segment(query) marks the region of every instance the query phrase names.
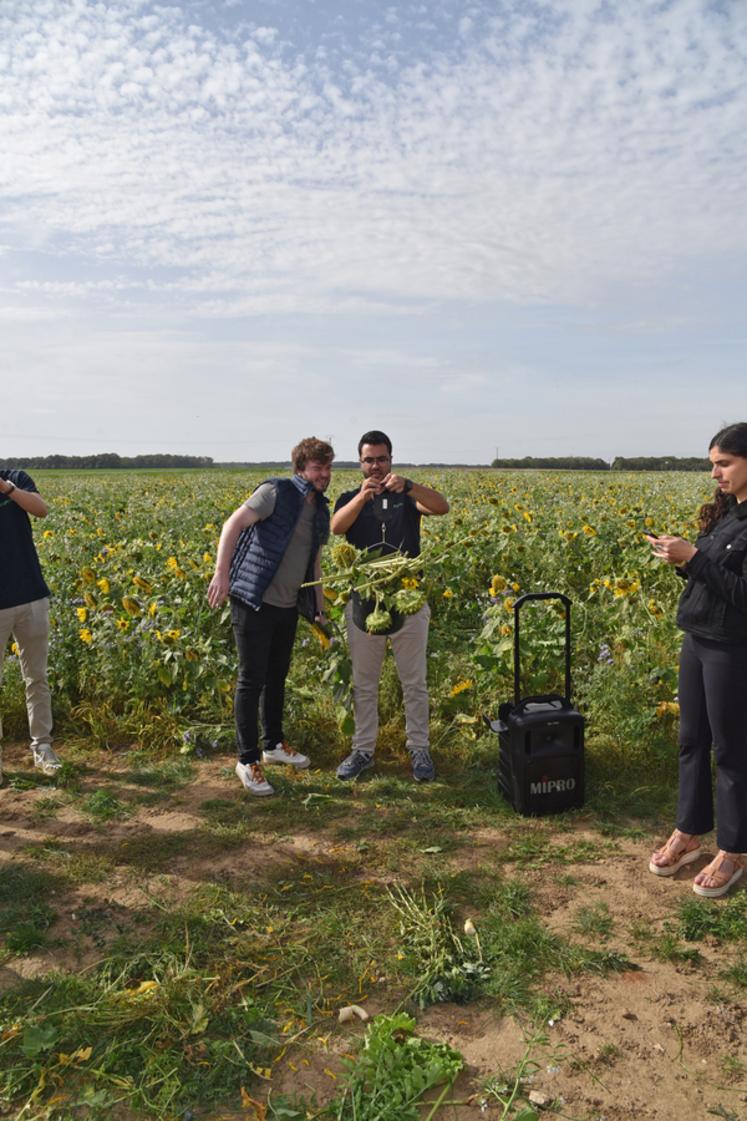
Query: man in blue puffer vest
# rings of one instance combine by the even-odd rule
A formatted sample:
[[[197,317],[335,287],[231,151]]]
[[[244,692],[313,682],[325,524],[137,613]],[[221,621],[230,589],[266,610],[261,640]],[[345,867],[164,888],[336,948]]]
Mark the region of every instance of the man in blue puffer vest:
[[[309,619],[324,620],[324,604],[321,586],[302,588],[304,583],[321,579],[320,552],[329,535],[328,501],[324,495],[330,481],[334,451],[329,444],[312,437],[302,440],[292,451],[293,478],[268,478],[224,523],[219,541],[215,572],[208,589],[209,606],[216,608],[230,595],[232,624],[239,660],[239,670],[234,701],[239,756],[235,771],[245,788],[253,795],[270,795],[275,791],[264,776],[259,754],[258,715],[262,718],[264,747],[262,763],[281,763],[300,769],[308,767],[310,760],[287,743],[282,728],[285,686],[291,658],[299,610]]]

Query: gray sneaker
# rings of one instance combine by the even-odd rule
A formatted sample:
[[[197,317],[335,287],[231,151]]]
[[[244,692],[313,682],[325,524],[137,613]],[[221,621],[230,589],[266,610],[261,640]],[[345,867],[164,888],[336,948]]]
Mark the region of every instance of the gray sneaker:
[[[61,761],[50,744],[44,743],[32,748],[34,766],[48,776],[53,776],[61,767]]]
[[[435,777],[436,773],[435,768],[430,751],[426,748],[411,751],[412,771],[413,777],[415,781],[422,782],[432,781]]]
[[[374,763],[373,754],[354,750],[344,759],[338,767],[336,773],[337,778],[343,780],[350,780],[355,779],[365,770],[373,767]]]

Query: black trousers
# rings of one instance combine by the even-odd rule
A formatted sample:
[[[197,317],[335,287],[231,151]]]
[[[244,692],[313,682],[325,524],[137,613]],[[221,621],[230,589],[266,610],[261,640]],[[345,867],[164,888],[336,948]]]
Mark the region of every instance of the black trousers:
[[[239,659],[239,667],[234,703],[239,761],[245,764],[259,762],[258,716],[262,717],[264,748],[271,749],[284,740],[282,724],[286,678],[289,670],[298,617],[297,608],[282,608],[263,603],[258,612],[237,599],[231,599],[232,626]]]
[[[711,760],[711,747],[714,751],[716,766],[716,814],[718,847],[729,852],[747,852],[747,644],[731,645],[698,638],[687,634],[681,652],[679,682],[680,730],[678,828],[687,833],[702,834],[712,830],[714,823]]]

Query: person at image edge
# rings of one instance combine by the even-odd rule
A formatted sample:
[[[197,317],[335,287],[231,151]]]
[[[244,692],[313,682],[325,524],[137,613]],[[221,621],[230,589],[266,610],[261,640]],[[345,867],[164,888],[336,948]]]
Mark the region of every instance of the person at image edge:
[[[742,876],[747,848],[747,723],[745,719],[744,693],[747,682],[747,423],[741,422],[722,429],[711,440],[709,453],[717,489],[714,500],[700,508],[700,534],[694,544],[675,536],[648,537],[655,555],[674,567],[687,582],[679,602],[677,624],[685,633],[681,654],[679,681],[680,728],[679,791],[677,826],[665,844],[651,855],[649,869],[658,876],[669,876],[701,857],[700,836],[714,828],[711,748],[715,757],[717,854],[694,878],[693,889],[700,896],[717,897],[726,893]]]
[[[0,585],[0,682],[6,648],[11,634],[16,645],[25,688],[33,764],[46,775],[54,775],[62,764],[52,746],[53,717],[48,677],[49,622],[49,590],[44,579],[34,541],[30,517],[45,518],[49,510],[31,477],[22,470],[0,469],[0,554],[2,558],[2,581]],[[0,780],[2,776],[2,749],[0,745]],[[2,722],[0,717],[0,744],[2,739]]]

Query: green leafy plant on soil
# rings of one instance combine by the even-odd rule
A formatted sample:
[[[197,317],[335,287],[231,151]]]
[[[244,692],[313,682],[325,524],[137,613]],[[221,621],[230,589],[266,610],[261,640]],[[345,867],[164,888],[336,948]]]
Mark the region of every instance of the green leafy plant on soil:
[[[376,1017],[367,1030],[361,1051],[351,1066],[345,1091],[331,1113],[337,1121],[431,1121],[463,1066],[462,1056],[446,1044],[426,1041],[415,1033],[416,1021],[406,1013],[400,1012],[393,1015]],[[429,1112],[422,1098],[429,1090],[443,1085],[441,1095],[433,1101]]]

